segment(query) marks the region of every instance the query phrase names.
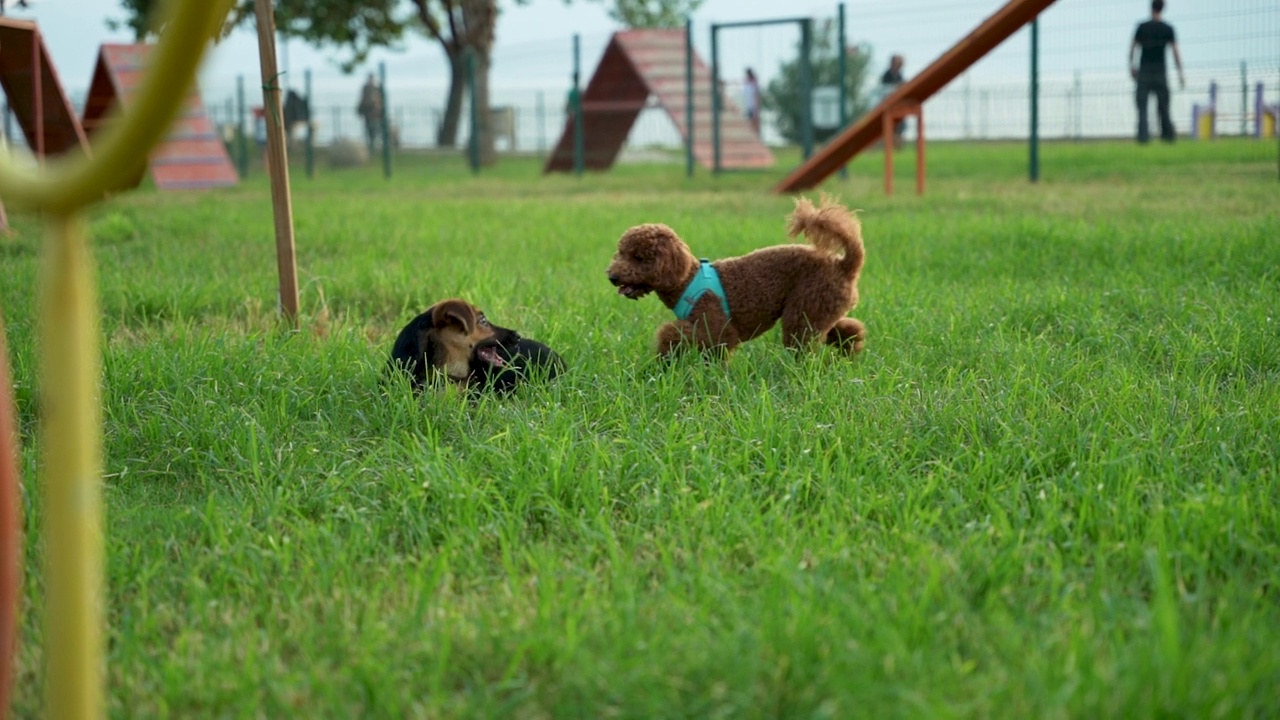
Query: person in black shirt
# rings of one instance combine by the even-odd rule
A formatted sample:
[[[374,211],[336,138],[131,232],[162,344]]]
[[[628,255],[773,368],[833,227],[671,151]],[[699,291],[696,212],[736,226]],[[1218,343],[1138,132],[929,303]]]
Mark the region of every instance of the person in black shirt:
[[[1129,53],[1130,72],[1137,84],[1136,99],[1138,110],[1137,141],[1146,144],[1150,138],[1148,122],[1148,109],[1150,95],[1155,94],[1160,122],[1161,140],[1172,143],[1176,138],[1169,108],[1169,94],[1165,58],[1165,48],[1170,47],[1178,70],[1180,86],[1185,88],[1185,77],[1173,27],[1162,20],[1164,0],[1153,0],[1151,4],[1152,19],[1138,25]],[[1137,54],[1138,63],[1134,63]]]
[[[882,100],[898,88],[905,80],[902,72],[905,62],[904,56],[895,53],[890,59],[890,65],[882,75],[880,81],[880,100]],[[901,147],[906,124],[905,120],[898,120],[894,126],[894,148]]]

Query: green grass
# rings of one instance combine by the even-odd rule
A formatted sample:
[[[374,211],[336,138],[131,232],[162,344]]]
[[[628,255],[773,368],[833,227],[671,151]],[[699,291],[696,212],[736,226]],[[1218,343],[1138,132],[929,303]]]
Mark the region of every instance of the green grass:
[[[261,172],[239,189],[200,195],[125,194],[92,212],[103,316],[110,711],[116,717],[1168,717],[1275,717],[1280,711],[1280,209],[1274,144],[1223,141],[1139,148],[1123,142],[1045,145],[1042,183],[1029,185],[1021,144],[931,145],[928,195],[910,194],[911,152],[900,155],[898,194],[884,198],[874,154],[827,187],[861,212],[869,251],[858,315],[871,331],[867,352],[852,362],[827,351],[795,356],[781,349],[776,330],[741,349],[726,367],[687,360],[663,370],[649,358],[653,332],[670,314],[651,297],[635,304],[616,296],[603,274],[619,234],[635,222],[668,222],[703,256],[721,257],[780,242],[790,200],[768,193],[778,173],[684,178],[682,166],[621,167],[606,176],[541,178],[536,161],[510,161],[476,179],[454,158],[401,158],[391,183],[373,169],[293,175],[303,331],[287,333],[274,318],[276,280],[269,195]],[[434,300],[457,293],[564,354],[570,373],[505,400],[384,392],[378,375],[398,327]],[[15,716],[39,716],[43,701],[36,366],[33,322],[40,235],[35,217],[16,216],[17,234],[0,240],[0,292],[15,368],[27,487],[26,577]]]

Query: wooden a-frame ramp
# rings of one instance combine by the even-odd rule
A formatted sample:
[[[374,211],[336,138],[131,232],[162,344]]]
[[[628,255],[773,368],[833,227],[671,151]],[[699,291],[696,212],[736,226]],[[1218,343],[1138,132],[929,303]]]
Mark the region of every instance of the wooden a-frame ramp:
[[[37,157],[56,155],[76,147],[87,149],[86,138],[63,88],[46,46],[35,22],[0,16],[0,84],[9,100],[10,107],[29,146]]]
[[[584,135],[584,168],[606,170],[614,163],[639,115],[652,95],[665,111],[686,145],[689,137],[686,67],[686,33],[680,29],[648,29],[616,32],[612,37],[582,96]],[[767,168],[774,164],[773,155],[752,129],[736,104],[722,97],[720,119],[721,169]],[[715,160],[712,132],[711,77],[708,67],[695,52],[693,58],[694,99],[693,148],[695,159],[705,168],[713,168]],[[558,143],[544,166],[544,173],[572,171],[574,158],[574,126],[570,115]]]
[[[882,136],[886,126],[892,126],[884,120],[906,112],[917,111],[924,102],[1023,26],[1034,19],[1056,0],[1011,0],[916,76],[905,82],[878,105],[839,134],[780,182],[774,190],[779,193],[790,193],[813,188]]]
[[[182,111],[175,120],[164,140],[153,150],[147,165],[157,188],[164,190],[200,189],[233,185],[238,182],[238,174],[201,101],[197,87],[193,83],[187,94]],[[149,44],[103,44],[100,49],[84,110],[82,124],[87,135],[91,137],[107,120],[110,113],[117,105],[124,106],[131,101],[143,77],[153,46]],[[142,179],[142,167],[131,187],[135,187]]]
[[[145,44],[128,45],[102,44],[82,119],[76,117],[35,21],[0,17],[0,84],[29,146],[37,157],[44,158],[77,149],[89,153],[89,139],[118,104],[127,104],[135,91],[152,46]],[[156,148],[130,187],[136,186],[142,179],[142,171],[148,166],[158,189],[204,188],[236,184],[238,177],[222,142],[214,130],[193,83],[183,111],[164,141]],[[0,226],[3,222],[3,212],[0,208]]]

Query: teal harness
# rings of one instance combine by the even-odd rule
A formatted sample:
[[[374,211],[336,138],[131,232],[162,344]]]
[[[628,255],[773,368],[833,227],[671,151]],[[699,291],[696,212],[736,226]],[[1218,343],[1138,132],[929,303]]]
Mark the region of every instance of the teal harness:
[[[700,269],[693,279],[686,288],[674,307],[673,311],[678,319],[683,320],[687,319],[691,313],[695,305],[703,295],[709,292],[718,297],[726,317],[730,317],[730,309],[718,273],[708,259],[700,259]]]

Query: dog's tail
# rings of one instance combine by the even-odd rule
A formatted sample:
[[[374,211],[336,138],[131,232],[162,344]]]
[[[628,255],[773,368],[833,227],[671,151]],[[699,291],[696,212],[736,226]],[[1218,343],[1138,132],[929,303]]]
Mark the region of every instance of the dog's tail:
[[[862,268],[865,254],[860,224],[856,216],[824,193],[817,208],[808,198],[799,197],[795,198],[795,208],[788,220],[788,235],[793,238],[802,233],[816,248],[841,258],[838,266],[849,276],[856,276]]]

